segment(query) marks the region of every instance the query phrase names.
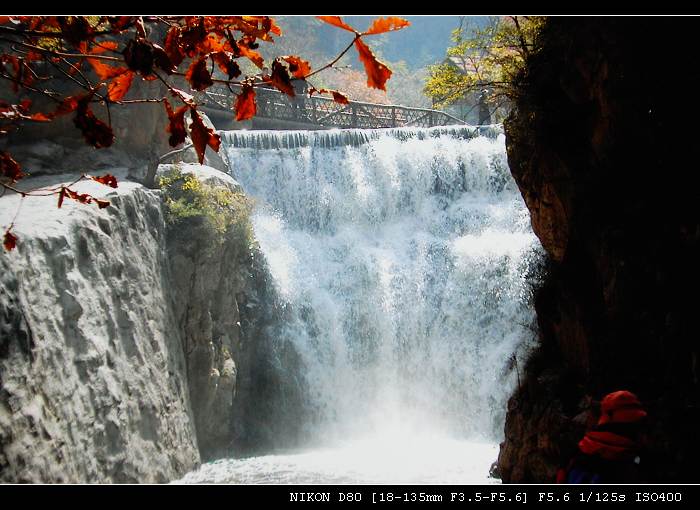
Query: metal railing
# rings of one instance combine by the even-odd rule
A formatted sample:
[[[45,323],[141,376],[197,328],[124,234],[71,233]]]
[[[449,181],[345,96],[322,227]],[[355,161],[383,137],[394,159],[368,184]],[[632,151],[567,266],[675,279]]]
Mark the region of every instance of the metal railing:
[[[412,126],[419,127],[428,127],[461,124],[467,123],[444,112],[437,110],[352,101],[347,104],[340,104],[329,98],[317,96],[309,97],[301,94],[293,97],[272,89],[256,89],[257,112],[256,117],[289,121],[331,128],[387,128]],[[200,96],[208,107],[231,111],[236,96],[222,86],[212,86]]]

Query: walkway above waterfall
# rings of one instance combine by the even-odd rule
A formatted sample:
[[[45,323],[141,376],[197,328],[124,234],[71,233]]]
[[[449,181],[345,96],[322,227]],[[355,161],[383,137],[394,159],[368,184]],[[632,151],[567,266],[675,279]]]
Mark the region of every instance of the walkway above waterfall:
[[[280,129],[290,128],[295,129],[361,128],[428,127],[462,124],[465,122],[444,112],[437,110],[352,101],[347,104],[340,104],[327,97],[299,95],[292,97],[272,89],[256,89],[257,111],[254,120],[255,128]],[[216,125],[223,129],[232,128],[234,93],[222,86],[214,86],[206,90],[199,98],[204,103],[205,109],[215,124],[230,123],[226,126]]]

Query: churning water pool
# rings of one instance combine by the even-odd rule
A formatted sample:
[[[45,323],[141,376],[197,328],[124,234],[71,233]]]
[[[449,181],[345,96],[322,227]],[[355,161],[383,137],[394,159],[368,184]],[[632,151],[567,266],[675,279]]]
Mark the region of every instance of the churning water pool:
[[[497,479],[489,478],[489,468],[498,456],[498,445],[494,444],[425,436],[421,437],[405,437],[400,434],[388,433],[369,439],[358,439],[333,447],[286,454],[261,456],[242,459],[223,459],[203,464],[199,470],[190,473],[176,483],[255,484],[440,484],[500,483]]]

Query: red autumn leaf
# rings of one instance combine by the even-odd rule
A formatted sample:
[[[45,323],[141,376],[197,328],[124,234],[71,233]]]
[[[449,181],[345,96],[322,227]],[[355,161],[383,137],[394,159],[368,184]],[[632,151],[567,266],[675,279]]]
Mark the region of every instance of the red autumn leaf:
[[[240,16],[205,16],[204,21],[205,29],[209,32],[215,32],[220,33],[225,32],[228,28],[238,29],[239,24],[243,18]]]
[[[44,22],[45,17],[41,16],[32,16],[29,25],[29,30],[36,30],[37,27]]]
[[[183,53],[191,58],[197,53],[196,49],[197,45],[207,37],[207,32],[203,22],[201,22],[200,18],[188,18],[186,20],[187,26],[182,29],[179,38]]]
[[[14,182],[22,178],[25,174],[21,170],[20,164],[13,159],[9,153],[2,151],[4,152],[0,152],[0,176],[7,178]]]
[[[123,73],[127,71],[127,68],[122,66],[113,66],[108,64],[101,60],[93,58],[87,58],[87,60],[92,66],[95,72],[101,80],[108,80]]]
[[[270,32],[278,36],[282,36],[282,32],[280,28],[276,24],[273,18],[265,17],[266,19],[263,23],[264,28]]]
[[[281,29],[276,24],[273,18],[266,16],[243,16],[242,19],[246,21],[255,21],[260,23],[261,29],[265,33],[269,32],[275,35],[280,36],[282,35]]]
[[[251,85],[244,85],[240,94],[238,95],[234,105],[234,109],[236,113],[236,121],[242,121],[252,118],[256,113],[256,107],[255,92]]]
[[[370,87],[385,90],[385,83],[390,77],[392,73],[390,69],[376,58],[370,49],[361,39],[357,38],[354,43],[358,51],[359,57],[364,65],[367,76],[367,86]]]
[[[303,78],[311,72],[311,67],[308,61],[303,60],[299,57],[290,55],[281,57],[284,60],[289,63],[289,70],[295,78]]]
[[[133,71],[127,71],[115,77],[114,77],[108,87],[108,98],[112,101],[120,101],[128,91],[132,83],[134,75]]]
[[[109,16],[108,19],[112,31],[117,33],[121,32],[125,30],[131,26],[133,22],[132,17],[128,16]]]
[[[88,101],[90,96],[87,96],[79,102],[76,115],[74,119],[74,123],[81,131],[85,139],[88,143],[96,148],[110,147],[114,140],[114,135],[111,128],[102,121],[95,117],[94,113],[90,109]]]
[[[130,69],[134,71],[139,72],[144,76],[152,73],[153,65],[154,61],[153,48],[149,42],[144,39],[131,39],[128,43],[123,52],[124,60]]]
[[[16,247],[16,243],[18,239],[8,228],[4,235],[4,239],[3,244],[6,251],[12,251]]]
[[[118,47],[118,43],[115,41],[104,41],[100,42],[96,42],[94,46],[90,49],[89,54],[99,54],[103,53],[108,50],[115,51]]]
[[[92,201],[90,195],[86,194],[80,194],[77,192],[68,188],[65,188],[65,195],[74,200],[78,201],[82,203],[88,204]]]
[[[340,104],[349,104],[349,100],[347,96],[340,92],[336,90],[328,89],[316,89],[312,87],[309,91],[310,97],[314,93],[327,94],[331,94],[334,101]]]
[[[262,56],[257,52],[250,48],[244,44],[238,44],[238,49],[241,55],[245,56],[254,63],[257,67],[261,69],[263,68],[264,60]]]
[[[184,121],[184,115],[188,108],[187,105],[178,108],[174,113],[171,106],[166,99],[164,103],[169,120],[169,124],[166,130],[170,135],[169,140],[170,146],[175,147],[183,143],[186,138],[186,131]]]
[[[65,197],[68,197],[81,203],[88,204],[92,203],[93,199],[95,201],[100,209],[104,208],[110,205],[109,201],[97,199],[86,193],[81,194],[67,187],[62,186],[59,193],[58,203],[57,207],[61,208]]]
[[[343,29],[356,33],[358,33],[357,30],[343,22],[340,16],[317,16],[317,18],[325,22]]]
[[[179,26],[173,26],[168,31],[166,36],[164,49],[174,67],[177,68],[185,57],[180,46],[180,42],[181,30]]]
[[[31,106],[32,102],[30,99],[25,99],[21,101],[20,100],[19,106],[18,104],[20,110],[24,113],[26,114]]]
[[[25,59],[31,62],[32,61],[39,61],[44,59],[42,58],[44,58],[42,54],[36,51],[32,50],[31,50],[25,54]]]
[[[281,29],[278,27],[273,19],[267,16],[243,16],[239,19],[249,26],[257,28],[258,22],[261,27],[258,31],[266,33],[270,32],[278,36],[282,35]],[[246,31],[240,23],[237,28],[242,31]],[[255,36],[261,38],[260,36]]]
[[[229,80],[233,79],[241,75],[241,71],[237,63],[231,59],[232,54],[228,52],[217,52],[211,54],[211,57],[221,70],[223,72],[227,75]]]
[[[220,145],[220,136],[214,132],[214,130],[205,126],[198,112],[194,109],[190,109],[190,114],[192,119],[192,123],[190,129],[192,142],[199,159],[199,163],[203,165],[204,156],[207,144],[216,152],[218,152]]]
[[[167,53],[163,48],[156,44],[152,44],[154,61],[157,67],[164,71],[169,75],[173,74],[176,70],[178,66],[175,66]]]
[[[329,90],[328,92],[332,94],[334,101],[340,104],[349,104],[349,101],[347,97],[343,94],[335,90]]]
[[[61,192],[64,196],[67,196],[72,199],[84,204],[90,204],[94,201],[98,201],[98,200],[86,193],[81,194],[71,189],[66,187],[62,187]],[[100,202],[106,202],[106,205],[102,205],[98,204],[100,208],[106,207],[110,203],[106,201],[99,201]]]
[[[68,96],[63,99],[58,107],[51,116],[53,117],[66,114],[71,112],[75,110],[78,106],[80,99],[85,96]]]
[[[52,117],[40,112],[38,112],[30,115],[30,120],[41,122],[50,122],[52,119]]]
[[[363,35],[367,35],[384,33],[390,31],[398,30],[410,25],[410,22],[404,19],[396,17],[389,17],[385,18],[376,18],[368,29]]]
[[[287,69],[283,66],[279,60],[275,60],[272,64],[272,73],[270,77],[272,85],[289,96],[294,97],[295,93],[294,88],[291,82]]]
[[[194,90],[202,91],[214,84],[213,83],[210,73],[207,68],[207,63],[208,59],[207,56],[202,56],[191,64],[185,76],[186,79]]]
[[[210,33],[201,41],[195,46],[196,50],[202,55],[214,52],[227,51],[232,51],[232,48],[228,41],[221,36],[216,34]]]
[[[117,180],[112,174],[106,174],[102,176],[90,176],[90,178],[100,183],[114,188],[118,188]]]
[[[267,42],[274,42],[270,34],[281,35],[281,30],[269,16],[238,16],[218,17],[210,16],[205,18],[208,30],[218,32],[224,32],[228,29],[232,28],[241,32],[252,39],[260,39]]]

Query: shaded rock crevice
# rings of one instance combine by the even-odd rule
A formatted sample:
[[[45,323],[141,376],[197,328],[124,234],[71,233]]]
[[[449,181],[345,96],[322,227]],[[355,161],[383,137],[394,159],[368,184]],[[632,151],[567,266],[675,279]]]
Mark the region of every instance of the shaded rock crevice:
[[[566,459],[587,425],[587,410],[595,411],[595,401],[611,390],[626,389],[636,392],[649,408],[651,419],[651,453],[655,481],[697,481],[696,459],[700,451],[692,425],[699,417],[697,324],[694,298],[700,278],[697,262],[700,251],[699,193],[691,171],[699,106],[681,100],[675,91],[677,84],[665,82],[668,70],[684,68],[687,57],[680,49],[693,46],[689,20],[612,18],[551,18],[546,24],[518,82],[515,109],[505,124],[510,169],[531,212],[532,225],[550,258],[549,273],[536,301],[541,346],[528,368],[525,382],[510,402],[499,463],[504,482],[552,482],[557,465]]]
[[[240,352],[242,332],[238,299],[254,291],[250,286],[253,251],[250,240],[243,238],[235,228],[223,234],[213,231],[203,216],[193,216],[168,228],[166,243],[172,277],[172,302],[183,344],[187,366],[187,376],[198,444],[203,460],[230,454],[232,443],[233,402],[236,392],[239,359],[233,354]],[[197,165],[185,165],[186,172],[198,176],[201,182],[215,185],[234,192],[241,192],[240,186],[227,175],[207,168],[204,174]],[[161,165],[159,173],[164,174],[172,170],[176,165]]]

